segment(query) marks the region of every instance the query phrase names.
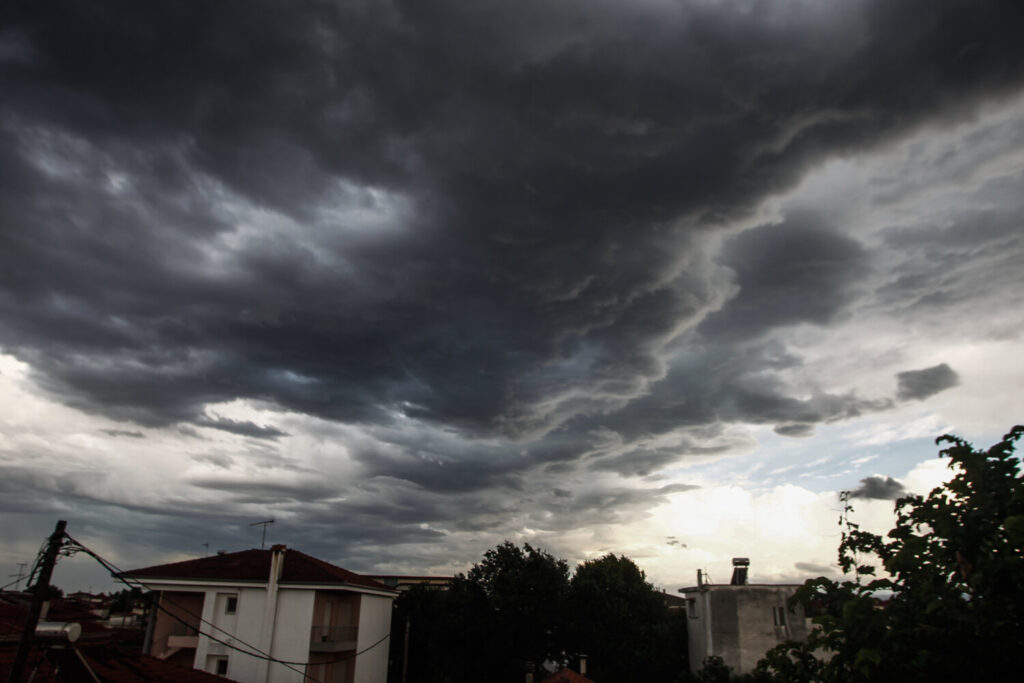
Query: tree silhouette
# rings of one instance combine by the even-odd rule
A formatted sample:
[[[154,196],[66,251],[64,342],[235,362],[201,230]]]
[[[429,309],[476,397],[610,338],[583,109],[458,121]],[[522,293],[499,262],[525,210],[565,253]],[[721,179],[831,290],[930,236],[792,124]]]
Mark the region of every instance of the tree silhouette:
[[[795,595],[820,626],[804,644],[788,643],[769,652],[759,665],[755,676],[758,680],[843,682],[872,681],[1003,680],[1019,674],[1021,653],[1024,649],[1024,479],[1014,446],[1024,433],[1024,427],[1016,426],[998,443],[981,451],[959,437],[947,435],[936,439],[955,474],[949,482],[931,491],[926,497],[912,495],[896,501],[896,525],[885,537],[864,531],[849,520],[849,498],[844,496],[843,533],[839,549],[840,566],[857,577],[852,581],[835,582],[823,577],[809,581]],[[876,567],[860,558],[872,556],[878,559],[886,575],[877,576]]]

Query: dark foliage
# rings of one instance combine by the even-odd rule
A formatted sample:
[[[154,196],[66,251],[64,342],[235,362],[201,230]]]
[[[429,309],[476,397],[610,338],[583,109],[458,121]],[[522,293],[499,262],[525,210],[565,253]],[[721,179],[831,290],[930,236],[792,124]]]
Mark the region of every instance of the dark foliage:
[[[577,568],[570,585],[569,600],[569,618],[571,651],[588,654],[590,676],[599,681],[669,681],[686,668],[686,630],[685,613],[681,611],[670,612],[662,595],[647,581],[644,573],[628,557],[609,554],[599,559],[588,561]]]
[[[110,609],[112,613],[124,612],[128,612],[137,607],[142,607],[146,606],[146,599],[142,590],[136,587],[132,587],[113,593],[111,597]]]
[[[1014,446],[1024,433],[1024,427],[1017,426],[989,450],[976,450],[967,442],[955,436],[941,436],[936,442],[948,444],[939,454],[948,458],[956,476],[924,497],[912,495],[896,501],[897,523],[885,538],[862,530],[848,519],[849,498],[845,496],[844,531],[838,553],[843,570],[855,573],[855,581],[834,582],[823,577],[806,582],[794,598],[821,613],[814,621],[820,626],[804,644],[785,644],[769,652],[759,665],[757,675],[760,680],[820,682],[978,680],[1008,680],[1019,675],[1020,652],[1024,651],[1024,479]],[[876,578],[876,568],[863,558],[876,556],[887,576]]]
[[[391,681],[401,681],[406,622],[410,625],[407,680],[428,683],[457,683],[473,681],[521,682],[527,669],[540,673],[543,662],[575,664],[581,652],[589,657],[591,675],[598,681],[671,680],[686,667],[685,616],[670,614],[661,595],[646,580],[644,574],[628,558],[611,555],[581,565],[570,582],[568,563],[526,543],[520,548],[507,541],[490,550],[466,575],[459,575],[447,590],[417,586],[397,599],[393,621]]]

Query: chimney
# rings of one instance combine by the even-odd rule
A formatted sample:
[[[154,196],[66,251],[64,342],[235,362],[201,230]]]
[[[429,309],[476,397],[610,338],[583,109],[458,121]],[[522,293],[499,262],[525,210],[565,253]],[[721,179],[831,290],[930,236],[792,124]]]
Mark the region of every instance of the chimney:
[[[264,652],[270,652],[274,641],[274,634],[277,626],[276,619],[278,604],[278,583],[282,573],[286,545],[278,544],[271,547],[270,566],[266,589],[265,608],[263,622],[263,626],[258,648]],[[269,680],[269,660],[260,661],[258,675],[252,680]]]
[[[703,573],[701,569],[697,569],[697,587],[702,589],[703,585]]]
[[[587,654],[579,654],[579,673],[584,676],[586,675],[587,671]]]
[[[730,584],[734,586],[747,585],[748,581],[748,570],[750,563],[749,558],[741,557],[732,558],[732,562],[734,569]]]
[[[272,546],[270,550],[271,554],[270,576],[268,578],[268,582],[276,585],[280,578],[283,567],[285,553],[287,546],[283,544],[277,544]]]

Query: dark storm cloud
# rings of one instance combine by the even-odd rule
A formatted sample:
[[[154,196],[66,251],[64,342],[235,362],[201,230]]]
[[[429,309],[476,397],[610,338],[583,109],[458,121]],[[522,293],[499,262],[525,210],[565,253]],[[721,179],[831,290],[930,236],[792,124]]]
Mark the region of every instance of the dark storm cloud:
[[[860,498],[886,500],[894,500],[902,495],[905,491],[904,485],[891,477],[871,476],[861,480],[861,486],[850,492],[850,496],[856,498]]]
[[[540,509],[553,513],[551,517],[540,515],[537,523],[550,530],[565,531],[608,524],[626,524],[646,515],[647,510],[667,501],[669,496],[699,489],[697,485],[676,483],[652,488],[612,486],[597,486],[591,489],[577,492],[571,498],[546,496],[538,502],[544,506]],[[513,500],[512,505],[518,504]]]
[[[273,500],[277,505],[289,501],[313,501],[337,495],[337,489],[322,481],[309,481],[292,484],[284,482],[261,482],[248,479],[206,479],[196,478],[189,482],[192,486],[224,492],[232,496],[235,502],[248,503],[258,503]]]
[[[261,439],[276,439],[283,436],[288,436],[285,432],[273,427],[258,425],[250,421],[243,421],[224,418],[206,418],[193,421],[195,425],[219,430],[243,436]]]
[[[234,458],[225,454],[211,453],[192,454],[190,457],[195,462],[211,465],[220,469],[229,469],[235,462]]]
[[[786,423],[774,426],[774,431],[778,434],[785,436],[796,437],[804,437],[812,435],[815,428],[811,425],[803,423]]]
[[[674,270],[691,239],[672,223],[738,216],[766,195],[789,185],[825,154],[865,147],[916,126],[953,101],[965,112],[980,98],[1018,86],[1020,9],[1013,3],[867,3],[836,18],[812,12],[769,22],[723,5],[646,9],[575,3],[503,6],[313,3],[286,10],[275,3],[228,3],[196,8],[170,3],[32,4],[9,11],[5,81],[3,226],[4,347],[28,361],[70,402],[148,425],[193,419],[204,403],[243,397],[268,399],[288,408],[339,420],[379,421],[384,407],[463,428],[521,433],[548,428],[568,415],[613,407],[658,377],[660,345],[683,321],[698,320],[712,295]],[[787,268],[774,273],[757,257],[758,235],[741,238],[733,255],[749,285],[731,311],[708,325],[753,333],[780,322],[828,322],[858,257],[844,239],[807,226],[778,228],[795,248]],[[351,236],[341,224],[258,241],[217,261],[210,256],[236,224],[217,204],[223,198],[280,212],[307,227],[338,193],[345,202],[383,210],[401,199],[417,207],[397,237]],[[553,414],[541,408],[556,386],[588,389],[591,395]],[[818,285],[802,308],[790,307],[780,290]]]
[[[726,340],[721,343],[711,340],[692,344],[673,361],[665,378],[652,387],[651,391],[615,413],[579,422],[619,434],[625,442],[670,432],[680,427],[736,422],[782,425],[780,433],[796,436],[792,426],[832,422],[891,408],[894,402],[887,398],[863,398],[851,392],[837,393],[819,391],[802,398],[793,398],[792,390],[781,377],[781,371],[799,366],[801,361],[773,343],[747,344],[743,340]]]
[[[898,389],[897,393],[899,400],[921,400],[955,386],[959,384],[959,376],[946,362],[932,367],[919,370],[901,372],[897,374]]]
[[[866,252],[855,240],[839,234],[816,216],[793,216],[783,224],[762,226],[740,234],[724,251],[724,261],[736,271],[736,283],[740,290],[724,309],[710,316],[699,329],[711,338],[735,337],[748,339],[775,327],[803,322],[824,325],[832,320],[854,296],[854,285],[866,275]]]
[[[163,2],[29,3],[6,9],[0,41],[0,241],[0,348],[29,364],[36,383],[72,407],[147,427],[176,426],[180,434],[201,436],[195,425],[246,436],[247,453],[188,454],[223,477],[190,478],[189,496],[147,506],[126,498],[121,507],[163,520],[161,506],[183,510],[174,546],[193,545],[207,516],[221,519],[209,542],[249,537],[238,511],[281,505],[298,544],[326,557],[359,556],[359,544],[436,542],[450,533],[493,533],[534,509],[558,514],[535,527],[558,529],[630,518],[685,488],[571,487],[554,475],[643,477],[683,457],[728,451],[712,434],[650,446],[644,439],[735,422],[774,425],[778,434],[801,436],[817,425],[889,408],[893,402],[829,387],[797,391],[784,378],[804,360],[772,336],[795,325],[828,326],[844,318],[870,275],[870,251],[831,216],[796,213],[733,235],[716,254],[717,231],[727,229],[828,159],[878,148],[936,121],[966,118],[981,104],[1018,91],[1024,79],[1019,2],[852,2],[820,9],[786,4],[557,2],[483,3],[277,3],[249,0],[196,5]],[[311,480],[294,466],[286,482],[230,478],[238,463],[288,467],[275,453],[304,430],[210,417],[209,405],[238,400],[362,429],[374,438],[343,442],[357,472],[343,484]],[[100,522],[106,509],[98,482],[33,475],[25,483],[42,496],[74,500]],[[933,287],[935,271],[909,261],[880,296],[899,301],[958,294],[958,278]],[[946,266],[970,243],[960,228],[946,233]],[[935,226],[887,233],[893,254]],[[926,395],[928,378],[900,376],[900,397]],[[1011,235],[1010,213],[993,219],[992,235]]]
[[[124,437],[140,439],[146,438],[144,433],[138,431],[111,429],[104,429],[100,431],[108,436],[117,437]]]

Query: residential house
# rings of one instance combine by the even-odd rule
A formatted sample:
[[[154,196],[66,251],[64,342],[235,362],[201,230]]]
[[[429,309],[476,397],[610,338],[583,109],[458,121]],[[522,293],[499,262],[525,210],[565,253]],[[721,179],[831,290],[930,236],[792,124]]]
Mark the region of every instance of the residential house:
[[[787,640],[801,641],[805,639],[811,626],[800,605],[788,608],[788,600],[801,584],[749,584],[747,580],[749,560],[745,558],[733,558],[734,569],[732,579],[729,585],[711,585],[704,582],[698,570],[698,585],[679,589],[686,599],[688,622],[688,645],[691,670],[695,672],[701,668],[706,657],[718,656],[738,675],[751,672],[767,650]]]
[[[155,609],[147,633],[145,651],[161,659],[180,662],[245,683],[301,683],[308,680],[326,683],[386,683],[392,601],[398,592],[371,579],[278,544],[269,550],[255,549],[133,570],[125,573],[126,578],[141,583],[154,592]]]

